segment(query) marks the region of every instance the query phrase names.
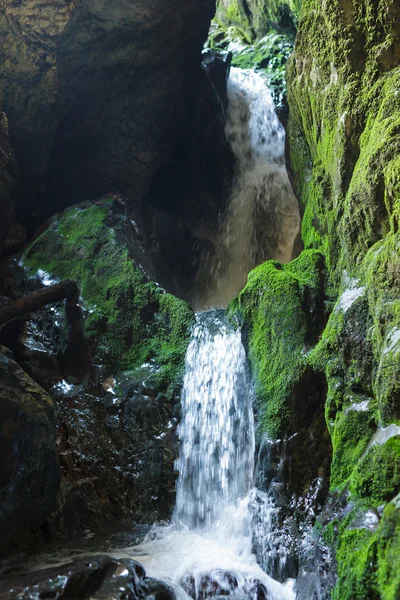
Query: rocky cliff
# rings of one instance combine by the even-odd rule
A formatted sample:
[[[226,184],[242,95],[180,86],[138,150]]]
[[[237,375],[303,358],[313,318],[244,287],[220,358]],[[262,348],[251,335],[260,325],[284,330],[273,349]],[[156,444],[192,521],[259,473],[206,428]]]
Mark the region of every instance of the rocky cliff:
[[[250,274],[248,283],[230,311],[244,322],[259,404],[261,427],[270,438],[287,440],[276,457],[276,443],[264,450],[261,441],[260,466],[268,485],[272,482],[288,491],[293,490],[291,510],[278,486],[277,500],[291,518],[310,488],[313,476],[319,481],[318,520],[313,519],[313,535],[327,549],[333,550],[337,561],[337,581],[319,568],[319,581],[311,589],[298,580],[299,597],[309,598],[314,593],[328,594],[333,585],[333,598],[397,598],[400,592],[396,555],[399,551],[400,381],[399,343],[400,253],[399,224],[400,191],[399,134],[400,16],[398,4],[390,0],[356,2],[303,0],[294,53],[288,63],[287,75],[289,106],[288,142],[295,186],[304,210],[302,237],[306,250],[288,268],[269,262]],[[333,451],[330,467],[323,460]],[[320,420],[321,408],[325,413],[325,422]],[[299,469],[302,475],[299,482],[295,476]],[[332,450],[325,437],[330,434]]]
[[[51,214],[54,210],[111,191],[127,195],[133,203],[140,206],[158,169],[170,160],[170,152],[183,140],[190,122],[191,89],[202,76],[200,65],[202,47],[214,9],[214,0],[184,2],[176,0],[170,3],[121,0],[111,2],[56,0],[44,3],[33,0],[3,2],[0,11],[0,97],[9,120],[11,143],[15,149],[21,172],[19,211],[20,217],[27,217],[38,212],[42,215]]]
[[[400,244],[399,229],[400,187],[399,137],[400,9],[397,2],[389,0],[355,2],[333,1],[324,4],[304,0],[295,51],[288,68],[289,100],[291,111],[289,130],[290,151],[299,194],[304,205],[303,238],[306,248],[319,248],[326,260],[328,286],[337,300],[319,344],[311,354],[311,360],[318,370],[325,373],[328,389],[325,414],[333,445],[330,487],[333,494],[345,494],[347,509],[331,528],[331,539],[337,551],[339,581],[334,593],[335,598],[396,598],[400,590],[400,581],[393,560],[399,549],[400,514],[398,505],[400,454],[400,364],[399,360],[400,302]]]

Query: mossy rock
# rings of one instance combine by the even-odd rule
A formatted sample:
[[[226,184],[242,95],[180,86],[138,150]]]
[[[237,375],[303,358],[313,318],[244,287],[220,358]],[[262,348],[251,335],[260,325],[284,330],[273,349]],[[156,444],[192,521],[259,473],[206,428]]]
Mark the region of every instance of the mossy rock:
[[[251,40],[259,39],[272,29],[282,32],[283,31],[294,36],[302,2],[301,0],[217,0],[217,4],[216,19],[226,26],[234,26]]]
[[[339,538],[339,544],[337,552],[339,581],[332,596],[334,600],[397,600],[400,595],[400,572],[398,565],[400,550],[400,497],[396,496],[385,508],[381,518],[375,513],[377,524],[368,526],[366,522],[362,523],[353,522],[344,527]]]
[[[293,417],[293,395],[308,367],[307,356],[309,346],[318,335],[319,325],[316,316],[323,307],[321,303],[323,280],[323,261],[320,253],[311,250],[303,252],[294,262],[284,265],[271,260],[254,269],[249,275],[247,284],[238,297],[229,307],[229,314],[244,322],[248,336],[249,357],[260,413],[260,422],[263,431],[273,438],[281,437],[287,429]]]
[[[377,526],[350,526],[346,517],[339,517],[337,531],[330,541],[337,551],[338,583],[332,597],[342,600],[368,598],[399,598],[400,553],[399,549],[398,508],[390,501],[398,491],[398,438],[394,437],[384,444],[372,444],[383,428],[396,427],[400,417],[400,299],[399,226],[400,194],[399,128],[400,44],[400,5],[393,0],[366,0],[360,3],[337,0],[322,3],[317,0],[304,0],[294,53],[289,59],[287,73],[290,114],[288,130],[291,163],[295,174],[296,189],[304,208],[302,235],[305,247],[319,250],[324,255],[331,294],[339,298],[320,341],[309,356],[314,369],[325,373],[328,385],[326,417],[333,444],[331,492],[343,492],[354,512],[385,509]]]
[[[94,357],[104,364],[115,374],[134,371],[146,363],[152,363],[156,381],[161,390],[173,393],[181,384],[186,350],[193,320],[193,312],[185,302],[167,293],[148,277],[143,266],[147,264],[135,227],[124,212],[122,203],[117,199],[109,198],[93,204],[83,204],[70,208],[55,218],[46,230],[36,239],[23,256],[23,264],[31,275],[44,274],[53,279],[74,279],[78,283],[86,313],[85,336],[91,346]]]

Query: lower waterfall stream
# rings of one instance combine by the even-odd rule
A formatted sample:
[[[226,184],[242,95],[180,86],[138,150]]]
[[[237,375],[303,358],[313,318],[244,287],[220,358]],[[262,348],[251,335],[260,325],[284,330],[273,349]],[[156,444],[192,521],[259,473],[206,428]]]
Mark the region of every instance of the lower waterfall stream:
[[[275,581],[262,570],[253,551],[253,505],[257,506],[257,518],[263,515],[267,529],[270,522],[271,503],[268,497],[253,488],[254,458],[254,428],[251,396],[244,348],[242,344],[240,331],[234,331],[221,311],[213,310],[198,314],[191,341],[187,352],[182,400],[182,418],[179,430],[181,445],[180,455],[176,465],[179,473],[176,504],[173,520],[170,525],[154,527],[143,543],[129,550],[129,554],[144,565],[149,576],[161,579],[172,586],[177,597],[183,600],[190,597],[200,599],[211,596],[228,596],[245,600],[289,600],[294,598],[293,581],[282,584]]]

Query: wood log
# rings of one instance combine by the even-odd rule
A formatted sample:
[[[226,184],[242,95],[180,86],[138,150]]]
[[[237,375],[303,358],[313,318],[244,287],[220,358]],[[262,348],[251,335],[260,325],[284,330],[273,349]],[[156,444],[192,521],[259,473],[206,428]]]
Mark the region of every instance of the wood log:
[[[46,305],[58,302],[65,299],[70,299],[79,294],[78,286],[75,281],[70,280],[66,280],[59,283],[47,286],[26,295],[16,300],[13,300],[3,305],[0,305],[0,326],[14,319],[39,309]]]

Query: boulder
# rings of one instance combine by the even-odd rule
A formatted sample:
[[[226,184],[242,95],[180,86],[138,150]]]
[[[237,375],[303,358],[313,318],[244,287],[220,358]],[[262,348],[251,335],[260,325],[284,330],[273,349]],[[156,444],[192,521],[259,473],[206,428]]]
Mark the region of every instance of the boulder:
[[[0,353],[0,405],[1,409],[0,428],[0,528],[2,533],[0,539],[0,550],[5,551],[11,542],[15,543],[21,537],[38,529],[55,506],[60,480],[60,468],[57,458],[55,442],[55,417],[52,399],[40,386],[27,375],[9,355]]]
[[[180,398],[185,356],[194,315],[190,307],[183,301],[167,293],[149,277],[153,273],[152,258],[145,250],[147,242],[138,222],[130,218],[120,197],[107,197],[96,202],[77,205],[54,217],[48,226],[26,251],[21,261],[30,286],[45,285],[63,278],[67,272],[80,288],[79,306],[66,303],[58,303],[34,313],[17,327],[11,323],[3,331],[2,338],[13,350],[18,361],[55,399],[58,454],[62,472],[62,481],[56,509],[48,522],[51,532],[71,533],[89,523],[128,517],[147,523],[170,517],[175,495],[175,477],[174,462],[178,452],[176,429],[180,411]]]
[[[83,556],[61,565],[51,567],[17,577],[6,578],[0,585],[1,597],[5,600],[36,600],[46,598],[84,600],[91,598],[98,600],[107,600],[111,598],[115,600],[142,600],[151,596],[150,591],[154,586],[153,580],[150,581],[150,590],[147,586],[146,575],[143,566],[133,560],[112,558],[102,554],[93,556]],[[172,592],[164,596],[165,600],[173,600],[174,596]]]

